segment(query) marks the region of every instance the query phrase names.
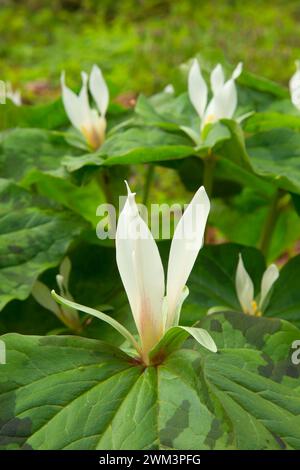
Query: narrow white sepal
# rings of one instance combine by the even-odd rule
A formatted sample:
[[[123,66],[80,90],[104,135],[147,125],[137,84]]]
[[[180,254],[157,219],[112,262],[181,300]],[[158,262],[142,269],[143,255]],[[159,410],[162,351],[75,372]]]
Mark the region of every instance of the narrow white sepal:
[[[234,81],[235,80],[241,75],[243,68],[243,63],[241,62],[240,61],[234,70],[231,77]]]
[[[60,265],[59,269],[59,273],[63,278],[63,282],[66,290],[68,290],[69,280],[70,273],[71,271],[71,267],[72,267],[70,259],[67,257],[65,257]]]
[[[133,345],[136,350],[140,353],[140,349],[138,344],[131,333],[122,325],[117,321],[113,318],[99,311],[94,309],[77,303],[66,299],[58,295],[53,289],[51,292],[52,297],[60,304],[68,308],[83,312],[91,315],[109,324],[115,329]]]
[[[81,126],[84,126],[87,130],[91,130],[93,126],[93,122],[94,120],[92,110],[89,103],[88,88],[88,76],[86,72],[81,72],[82,81],[82,85],[78,98],[79,105],[81,113],[81,120],[82,118]],[[82,132],[82,127],[81,130]]]
[[[263,275],[261,283],[261,290],[259,306],[260,308],[264,307],[265,308],[266,306],[265,301],[271,289],[278,278],[279,276],[279,271],[276,265],[275,264],[271,264],[266,270]]]
[[[93,65],[89,81],[89,88],[93,98],[102,117],[104,117],[107,111],[108,106],[109,102],[109,91],[100,68],[96,65]]]
[[[180,126],[180,129],[198,146],[200,146],[202,142],[201,139],[201,135],[193,129],[187,126]]]
[[[175,92],[174,86],[172,84],[168,84],[168,86],[167,84],[163,90],[163,92],[169,94],[173,95]]]
[[[39,281],[36,281],[33,287],[32,291],[32,295],[39,304],[46,309],[52,312],[57,316],[60,317],[60,311],[58,306],[51,296],[51,294],[50,290],[46,285]]]
[[[204,119],[204,123],[214,122],[226,118],[231,119],[237,107],[237,93],[235,84],[234,80],[230,79],[224,85],[213,97],[210,102],[206,110]]]
[[[207,98],[208,92],[206,83],[202,76],[200,68],[198,61],[194,59],[188,75],[188,91],[190,100],[194,107],[200,117],[203,117],[207,103]]]
[[[178,326],[179,323],[182,306],[185,300],[188,296],[189,294],[189,290],[187,286],[184,286],[183,290],[180,297],[176,308],[173,323],[172,327],[173,326]]]
[[[239,301],[244,313],[252,314],[254,313],[252,303],[254,299],[254,288],[253,283],[248,273],[245,268],[241,254],[239,254],[239,260],[236,273],[236,277],[235,282],[236,286],[236,290]]]
[[[294,106],[299,110],[300,110],[300,65],[299,61],[296,61],[296,71],[292,77],[291,78],[289,83],[289,87],[291,96],[291,100]]]
[[[217,347],[214,341],[211,336],[205,329],[192,327],[179,326],[179,327],[187,332],[201,345],[212,352],[217,352]]]
[[[66,291],[64,284],[64,279],[62,275],[61,274],[57,274],[56,277],[56,281],[61,294],[61,295],[65,295]]]
[[[65,79],[65,72],[62,72],[61,77],[62,99],[65,111],[71,123],[76,129],[80,130],[83,120],[82,111],[80,107],[79,97],[69,88],[66,86]]]

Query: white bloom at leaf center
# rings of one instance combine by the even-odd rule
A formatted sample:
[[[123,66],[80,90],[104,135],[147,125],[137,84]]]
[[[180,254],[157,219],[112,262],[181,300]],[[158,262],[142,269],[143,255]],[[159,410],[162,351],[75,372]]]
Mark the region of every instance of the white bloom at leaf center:
[[[235,81],[238,78],[242,71],[242,63],[239,63],[233,72],[230,78],[226,81],[225,80],[224,72],[222,67],[219,63],[211,72],[210,81],[211,88],[213,95],[209,103],[208,102],[208,87],[202,75],[198,61],[195,58],[190,69],[188,79],[188,91],[190,100],[201,120],[201,129],[203,130],[206,125],[225,118],[231,119],[235,112],[237,105],[237,93]]]
[[[109,101],[109,92],[101,71],[99,67],[94,65],[89,77],[85,72],[82,72],[82,87],[78,96],[71,89],[66,86],[65,79],[65,74],[63,71],[61,78],[62,94],[62,98],[65,110],[72,124],[84,137],[90,148],[94,150],[101,146],[105,139],[106,125],[106,121],[105,117]],[[89,103],[88,88],[97,106],[97,110],[92,108]]]
[[[264,273],[261,282],[261,288],[259,302],[256,301],[254,297],[254,286],[251,278],[245,268],[241,254],[239,254],[239,260],[236,272],[235,284],[236,286],[236,292],[243,312],[249,315],[260,316],[267,306],[269,295],[273,286],[279,275],[279,270],[275,264],[271,264]]]

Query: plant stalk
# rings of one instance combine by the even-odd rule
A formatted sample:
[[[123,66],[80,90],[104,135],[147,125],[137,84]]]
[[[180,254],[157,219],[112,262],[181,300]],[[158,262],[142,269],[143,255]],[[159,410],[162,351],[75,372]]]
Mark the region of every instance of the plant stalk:
[[[277,189],[270,206],[263,228],[259,244],[259,247],[265,257],[267,257],[271,243],[273,234],[277,223],[280,212],[279,203],[282,196],[282,191]]]
[[[212,194],[214,175],[214,171],[216,163],[216,161],[214,155],[210,152],[204,159],[203,161],[204,165],[203,180],[203,184],[205,188],[207,194],[209,198],[210,198]]]
[[[154,175],[155,171],[155,167],[153,164],[149,164],[147,169],[145,182],[144,187],[143,198],[142,203],[146,206],[147,206],[150,190]]]
[[[98,180],[101,188],[103,192],[107,203],[114,205],[114,198],[110,185],[110,176],[108,170],[104,168],[103,168],[99,171],[98,176]]]
[[[107,169],[103,168],[98,172],[97,177],[98,183],[104,195],[106,203],[111,205],[114,206],[115,199],[110,185],[110,177],[109,172]],[[112,213],[108,212],[108,224],[111,229],[113,226],[113,221],[111,217],[111,214]]]
[[[214,175],[214,171],[216,163],[216,161],[214,155],[209,151],[208,155],[204,158],[203,162],[204,166],[203,177],[203,185],[209,198],[211,198],[213,187]],[[204,240],[206,244],[208,241],[208,227],[207,224],[205,229]]]

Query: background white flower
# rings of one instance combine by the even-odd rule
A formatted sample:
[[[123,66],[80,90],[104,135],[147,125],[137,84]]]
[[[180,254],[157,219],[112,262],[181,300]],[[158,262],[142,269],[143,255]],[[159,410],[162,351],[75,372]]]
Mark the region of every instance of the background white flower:
[[[211,99],[208,103],[208,87],[201,73],[200,66],[196,58],[194,59],[188,75],[188,91],[190,100],[199,116],[201,119],[201,130],[207,125],[205,124],[213,123],[221,119],[226,118],[231,119],[235,112],[237,105],[237,93],[235,81],[238,78],[242,71],[242,63],[239,63],[233,72],[230,78],[226,81],[222,66],[218,64],[211,73],[210,80],[212,95]]]
[[[291,100],[294,106],[299,110],[300,110],[300,61],[295,61],[296,67],[296,71],[290,80],[289,85],[290,90]]]
[[[271,264],[264,273],[261,282],[261,289],[258,303],[254,297],[254,285],[243,263],[242,255],[239,253],[239,260],[236,273],[236,290],[239,301],[244,313],[251,315],[260,316],[267,306],[269,298],[269,294],[273,285],[279,276],[279,270],[275,264]]]
[[[63,71],[61,78],[62,94],[62,98],[65,110],[71,123],[84,137],[90,148],[94,150],[100,147],[103,143],[105,139],[106,125],[106,121],[105,117],[109,102],[109,91],[99,66],[93,65],[91,73],[89,77],[85,72],[82,72],[82,87],[78,96],[71,89],[66,86],[65,79],[65,74]],[[93,99],[97,106],[98,111],[90,106],[88,92],[88,86]]]

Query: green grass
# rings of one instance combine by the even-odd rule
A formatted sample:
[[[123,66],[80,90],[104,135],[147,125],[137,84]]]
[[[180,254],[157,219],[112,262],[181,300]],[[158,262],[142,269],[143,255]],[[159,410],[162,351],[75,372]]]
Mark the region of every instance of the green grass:
[[[83,69],[89,70],[92,63],[96,62],[102,67],[115,93],[144,91],[150,93],[164,87],[173,77],[175,67],[199,52],[212,63],[219,60],[235,63],[242,60],[247,69],[283,83],[287,82],[294,68],[293,61],[300,56],[300,37],[299,33],[300,5],[298,1],[222,1],[218,2],[187,0],[176,1],[168,0],[128,0],[84,1],[74,0],[46,1],[29,0],[21,2],[6,1],[0,8],[0,60],[2,79],[11,81],[20,88],[27,99],[43,101],[58,93],[60,72],[64,68],[67,72],[68,82],[72,85],[79,84],[79,72]],[[75,8],[80,2],[82,7]]]

